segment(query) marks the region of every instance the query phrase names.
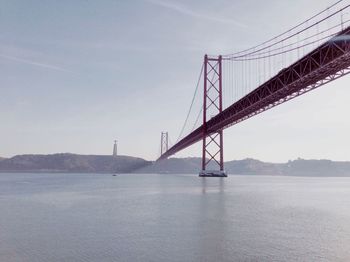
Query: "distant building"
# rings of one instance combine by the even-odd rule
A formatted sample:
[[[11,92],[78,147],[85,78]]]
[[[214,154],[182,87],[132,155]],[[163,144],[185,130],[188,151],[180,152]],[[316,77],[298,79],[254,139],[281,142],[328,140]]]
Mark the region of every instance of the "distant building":
[[[116,157],[117,155],[117,140],[114,141],[113,152],[113,157]]]

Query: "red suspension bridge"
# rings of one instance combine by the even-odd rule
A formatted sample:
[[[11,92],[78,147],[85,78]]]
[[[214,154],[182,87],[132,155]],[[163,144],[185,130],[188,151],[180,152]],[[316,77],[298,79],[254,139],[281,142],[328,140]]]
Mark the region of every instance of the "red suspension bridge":
[[[225,176],[223,154],[223,130],[229,127],[276,106],[350,73],[350,20],[345,18],[350,5],[341,0],[287,31],[256,46],[236,53],[225,55],[205,55],[200,74],[189,111],[177,142],[170,148],[162,146],[162,151],[159,160],[164,159],[202,140],[203,147],[202,154],[202,170],[199,174],[205,176],[212,175]],[[218,166],[214,171],[207,170],[209,164]],[[202,123],[198,122],[202,115]],[[194,124],[190,123],[193,118]]]

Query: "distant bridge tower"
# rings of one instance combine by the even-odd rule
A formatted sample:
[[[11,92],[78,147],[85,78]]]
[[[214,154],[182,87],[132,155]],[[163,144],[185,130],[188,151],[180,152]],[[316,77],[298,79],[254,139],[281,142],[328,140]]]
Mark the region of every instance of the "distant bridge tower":
[[[169,141],[168,136],[168,132],[161,132],[161,155],[162,155],[166,152],[168,151]]]
[[[212,176],[226,177],[227,176],[224,170],[223,151],[223,131],[219,130],[214,132],[208,130],[206,125],[208,116],[213,117],[222,112],[222,56],[214,57],[209,57],[205,54],[204,61],[204,90],[203,113],[203,133],[202,166],[202,170],[199,175],[203,177]],[[207,170],[208,163],[212,163],[218,168],[213,170]]]
[[[114,140],[113,153],[113,157],[116,157],[118,155],[117,148],[117,140]]]

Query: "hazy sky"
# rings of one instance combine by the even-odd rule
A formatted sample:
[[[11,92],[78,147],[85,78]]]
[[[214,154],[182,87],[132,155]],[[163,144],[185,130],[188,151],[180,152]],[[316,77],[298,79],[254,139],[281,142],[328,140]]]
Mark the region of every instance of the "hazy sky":
[[[264,1],[202,0],[198,1],[162,0],[99,1],[59,0],[0,0],[0,156],[12,156],[16,154],[68,152],[86,154],[112,154],[113,140],[119,139],[119,153],[152,159],[156,158],[159,151],[160,131],[168,131],[174,142],[180,131],[190,103],[204,54],[225,54],[257,44],[285,30],[330,5],[335,1],[323,0],[286,0]],[[225,160],[251,157],[269,161],[285,161],[299,157],[308,158],[328,158],[336,160],[350,160],[350,123],[348,114],[350,110],[350,77],[346,77],[246,121],[225,131]],[[199,144],[177,154],[177,156],[200,156]]]

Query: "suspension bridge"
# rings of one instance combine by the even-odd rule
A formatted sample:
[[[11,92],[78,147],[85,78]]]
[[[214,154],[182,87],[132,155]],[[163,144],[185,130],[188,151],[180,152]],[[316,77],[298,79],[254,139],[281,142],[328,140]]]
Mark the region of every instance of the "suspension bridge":
[[[223,130],[254,116],[326,84],[350,73],[350,19],[346,19],[350,6],[342,0],[337,2],[288,30],[262,43],[245,50],[225,55],[205,55],[201,68],[191,105],[176,143],[168,149],[168,134],[162,133],[162,145],[161,155],[158,160],[165,159],[197,142],[202,141],[202,169],[199,176],[225,176],[223,154]],[[215,170],[208,170],[209,164],[216,166]]]

